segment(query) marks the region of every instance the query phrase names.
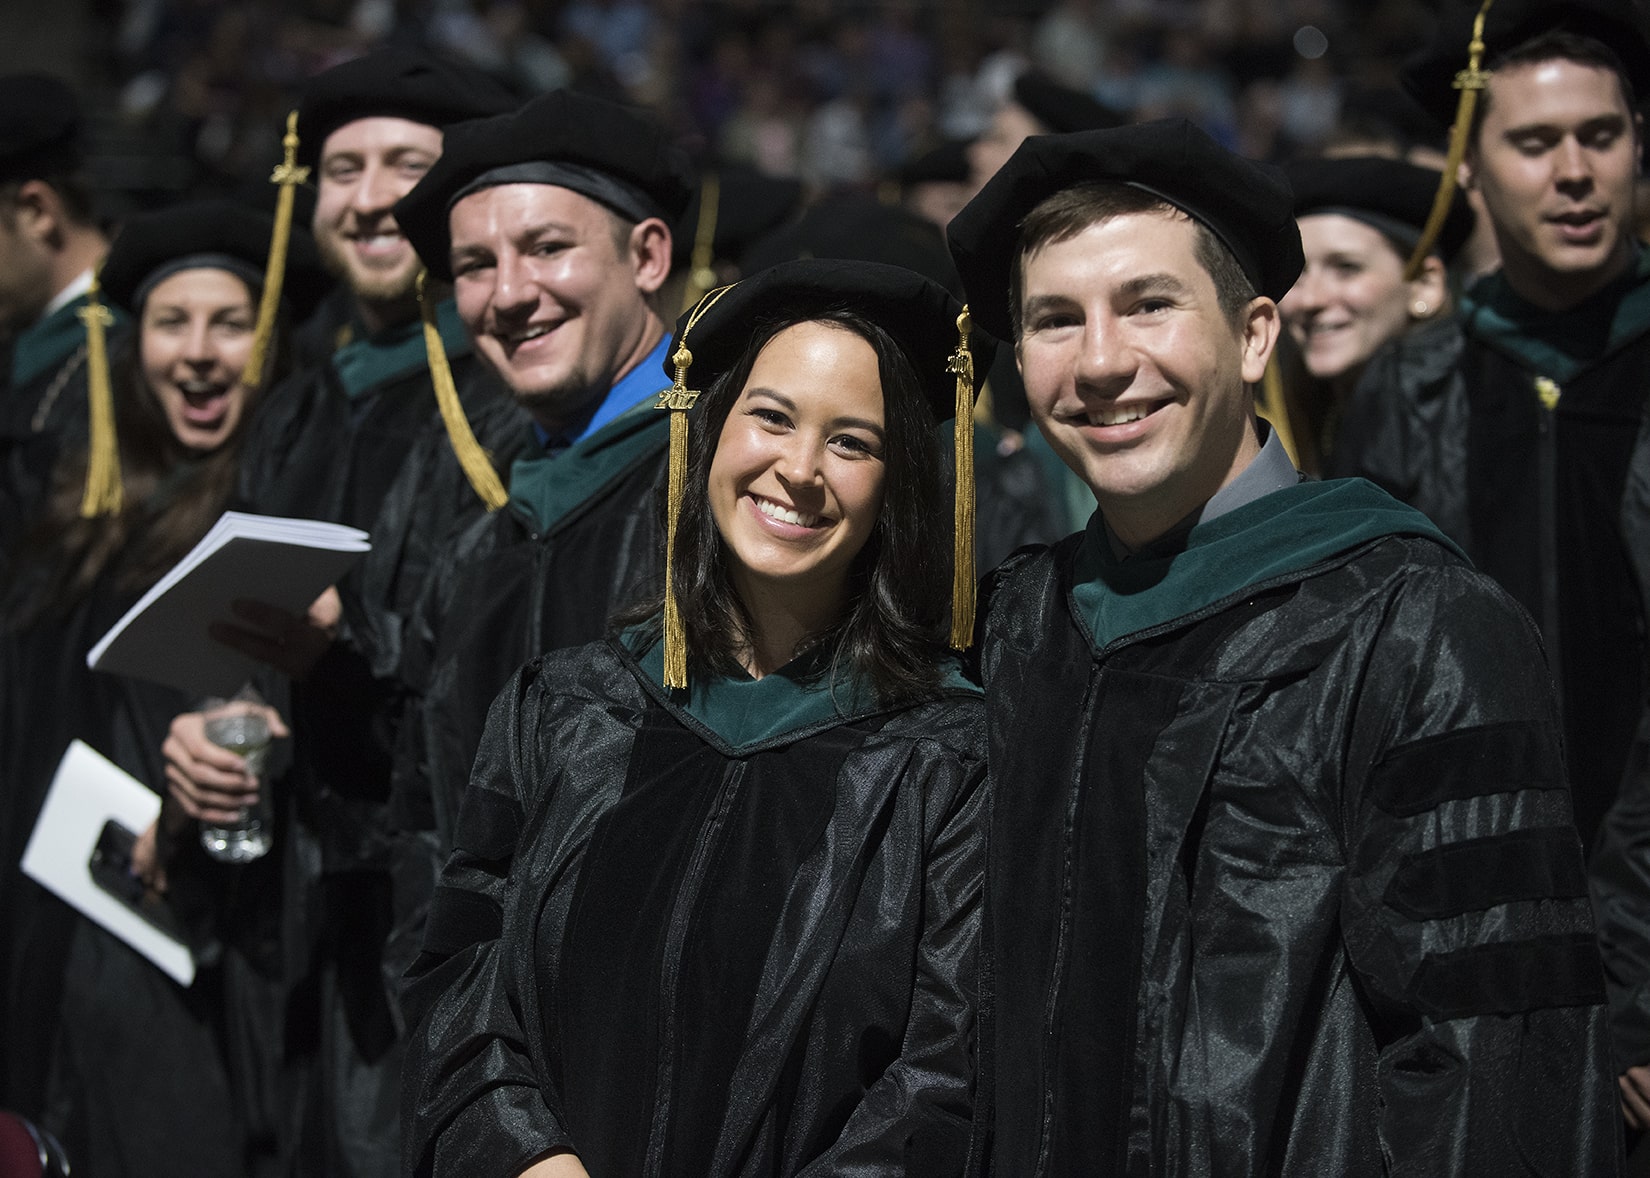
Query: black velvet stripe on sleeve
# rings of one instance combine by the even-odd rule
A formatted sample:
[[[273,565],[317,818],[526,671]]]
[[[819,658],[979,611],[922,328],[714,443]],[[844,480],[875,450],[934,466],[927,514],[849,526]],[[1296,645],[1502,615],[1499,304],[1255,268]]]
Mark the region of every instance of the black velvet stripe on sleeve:
[[[1416,816],[1449,801],[1528,789],[1564,789],[1563,780],[1546,769],[1559,761],[1557,734],[1551,725],[1513,722],[1458,730],[1393,748],[1373,770],[1370,782],[1370,798],[1381,810],[1398,817]]]
[[[1442,919],[1517,901],[1579,898],[1588,893],[1574,829],[1568,826],[1531,829],[1453,843],[1407,857],[1392,877],[1384,897],[1385,904],[1413,920]]]
[[[1410,1002],[1423,1014],[1434,1019],[1451,1019],[1485,1015],[1510,1015],[1547,1008],[1603,1004],[1605,993],[1596,944],[1591,933],[1573,933],[1482,945],[1450,953],[1428,956],[1418,968],[1410,985]]]
[[[475,892],[448,886],[439,886],[434,892],[424,939],[424,953],[428,955],[447,956],[471,945],[497,939],[502,932],[502,913],[498,903]]]
[[[494,860],[508,857],[514,852],[522,823],[522,816],[519,808],[513,801],[493,792],[477,789],[467,792],[459,817],[455,840],[456,847],[480,859]]]

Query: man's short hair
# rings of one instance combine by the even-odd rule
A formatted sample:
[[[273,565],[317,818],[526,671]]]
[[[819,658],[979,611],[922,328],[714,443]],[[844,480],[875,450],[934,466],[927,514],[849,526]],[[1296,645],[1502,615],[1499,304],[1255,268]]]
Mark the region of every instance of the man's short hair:
[[[1554,60],[1563,60],[1608,71],[1615,75],[1628,112],[1637,110],[1635,90],[1626,67],[1620,56],[1606,44],[1592,37],[1565,30],[1549,30],[1493,57],[1485,67],[1492,73],[1506,68],[1538,64]],[[1479,94],[1468,142],[1476,145],[1483,122],[1492,100],[1492,91],[1486,89]]]
[[[1231,251],[1209,227],[1154,194],[1128,184],[1111,181],[1094,181],[1066,188],[1041,201],[1020,223],[1016,263],[1010,273],[1010,308],[1016,341],[1022,334],[1020,312],[1025,259],[1041,248],[1074,238],[1090,226],[1118,216],[1141,213],[1153,213],[1190,221],[1194,228],[1194,256],[1213,281],[1220,310],[1235,328],[1243,309],[1257,296],[1254,287]]]

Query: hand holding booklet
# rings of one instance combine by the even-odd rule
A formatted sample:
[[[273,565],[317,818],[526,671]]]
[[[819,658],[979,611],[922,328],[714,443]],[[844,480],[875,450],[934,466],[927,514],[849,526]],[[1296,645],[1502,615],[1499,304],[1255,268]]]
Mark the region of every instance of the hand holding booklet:
[[[239,599],[258,600],[300,616],[322,591],[334,583],[371,548],[365,531],[331,523],[226,512],[195,547],[165,576],[88,652],[87,663],[92,669],[118,673],[179,688],[196,695],[232,696],[257,666],[250,657],[213,639],[208,632],[212,622],[232,620],[244,628],[246,622],[232,614],[231,603]]]
[[[72,742],[61,761],[22,859],[21,870],[73,907],[127,943],[184,986],[192,984],[196,964],[185,937],[163,900],[146,893],[143,886],[130,871],[130,845],[134,837],[156,821],[162,798],[79,740]]]

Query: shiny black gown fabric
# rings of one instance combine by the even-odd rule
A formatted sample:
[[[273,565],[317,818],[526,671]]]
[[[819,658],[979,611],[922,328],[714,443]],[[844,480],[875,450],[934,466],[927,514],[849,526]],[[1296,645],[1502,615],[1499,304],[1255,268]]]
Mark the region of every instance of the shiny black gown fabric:
[[[300,1082],[290,1084],[296,1126],[282,1141],[298,1172],[387,1176],[395,1173],[398,1145],[399,1028],[390,993],[405,962],[384,963],[393,922],[395,829],[388,815],[392,755],[407,696],[397,677],[400,636],[444,543],[486,511],[453,455],[422,354],[417,323],[351,345],[352,381],[345,383],[332,359],[274,389],[251,439],[239,489],[243,506],[251,510],[349,524],[369,531],[373,550],[338,586],[343,607],[341,633],[303,684],[280,685],[280,702],[293,730],[293,767],[282,787],[291,817],[280,851],[286,866],[284,895],[270,897],[285,925],[283,975],[288,996],[280,1036]],[[450,345],[450,363],[467,419],[501,475],[530,435],[525,417],[485,367],[463,347]]]
[[[1459,362],[1464,343],[1459,320],[1449,315],[1399,336],[1372,355],[1351,397],[1326,463],[1325,478],[1364,477],[1404,502],[1422,509],[1444,533],[1467,551],[1471,545],[1466,486],[1467,407]]]
[[[540,659],[513,679],[494,707],[407,999],[415,1024],[404,1097],[408,1173],[441,1175],[510,1174],[553,1149],[574,1148],[593,1175],[943,1174],[960,1171],[968,1143],[975,960],[983,863],[984,737],[978,696],[958,695],[893,711],[866,711],[785,733],[737,751],[674,705],[614,642]]]
[[[1440,546],[1424,539],[1378,539],[1278,581],[1094,649],[1071,601],[1077,538],[1013,559],[991,578],[983,643],[994,786],[985,952],[992,996],[983,1022],[979,1132],[987,1169],[1001,1175],[1614,1174],[1619,1121],[1606,1041],[1603,989],[1550,691],[1534,631],[1518,607]]]
[[[442,856],[451,847],[457,812],[493,698],[524,663],[542,654],[595,641],[609,632],[614,614],[655,591],[664,548],[659,522],[669,417],[644,405],[603,428],[615,460],[602,466],[599,477],[586,477],[568,458],[540,459],[560,507],[547,521],[518,497],[503,509],[470,525],[440,552],[418,609],[400,638],[402,681],[414,695],[396,754],[394,804],[402,829],[435,832]]]
[[[1458,329],[1442,324],[1396,342],[1373,359],[1361,382],[1348,426],[1358,418],[1358,459],[1335,473],[1363,475],[1424,512],[1461,545],[1476,567],[1492,576],[1528,610],[1540,628],[1560,696],[1566,760],[1582,844],[1591,850],[1604,815],[1620,789],[1635,733],[1650,713],[1650,547],[1642,542],[1650,525],[1650,503],[1640,487],[1650,475],[1650,418],[1646,417],[1650,322],[1617,332],[1590,357],[1566,357],[1556,408],[1542,406],[1542,381],[1559,367],[1527,352],[1531,345],[1480,328],[1470,306]]]
[[[0,1057],[4,1065],[4,1105],[41,1119],[65,1143],[77,1172],[100,1178],[124,1176],[253,1174],[269,1155],[270,1140],[252,1140],[263,1117],[240,1097],[252,1086],[232,1079],[230,1057],[253,1054],[246,1045],[259,1034],[268,994],[257,986],[251,965],[270,950],[265,928],[241,914],[243,894],[272,886],[267,869],[235,870],[212,864],[200,853],[192,828],[173,856],[171,901],[199,937],[200,970],[188,990],[20,873],[18,863],[58,762],[71,740],[80,738],[158,793],[166,787],[160,750],[170,719],[190,703],[179,691],[88,670],[86,652],[137,596],[101,587],[73,608],[0,636],[0,779],[7,783],[0,828],[5,870],[0,882],[0,961],[5,962]]]

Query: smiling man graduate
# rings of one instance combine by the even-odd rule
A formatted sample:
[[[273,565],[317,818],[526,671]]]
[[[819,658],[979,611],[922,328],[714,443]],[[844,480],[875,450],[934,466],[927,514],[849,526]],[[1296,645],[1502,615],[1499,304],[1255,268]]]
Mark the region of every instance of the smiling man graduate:
[[[1256,419],[1247,383],[1259,380],[1278,333],[1277,303],[1303,264],[1288,189],[1275,172],[1224,151],[1187,122],[1030,139],[951,225],[951,241],[977,323],[1014,341],[1037,426],[1099,504],[1087,531],[1013,558],[992,576],[981,648],[996,799],[990,834],[986,926],[995,997],[983,1032],[979,1140],[998,1174],[1304,1175],[1614,1173],[1617,1150],[1599,963],[1564,778],[1554,704],[1533,627],[1506,595],[1470,568],[1424,517],[1362,481],[1304,483]]]
[[[612,613],[652,585],[662,554],[654,497],[665,467],[670,414],[656,411],[669,333],[665,285],[671,269],[672,233],[692,193],[685,161],[656,123],[634,109],[563,90],[534,99],[515,113],[452,127],[441,160],[395,212],[432,274],[452,280],[460,318],[478,353],[532,418],[536,445],[510,469],[510,503],[457,536],[444,552],[406,642],[405,681],[418,695],[418,722],[406,724],[396,772],[396,799],[407,830],[431,832],[440,849],[428,859],[428,885],[451,842],[454,820],[491,701],[519,666],[536,655],[603,637]]]

